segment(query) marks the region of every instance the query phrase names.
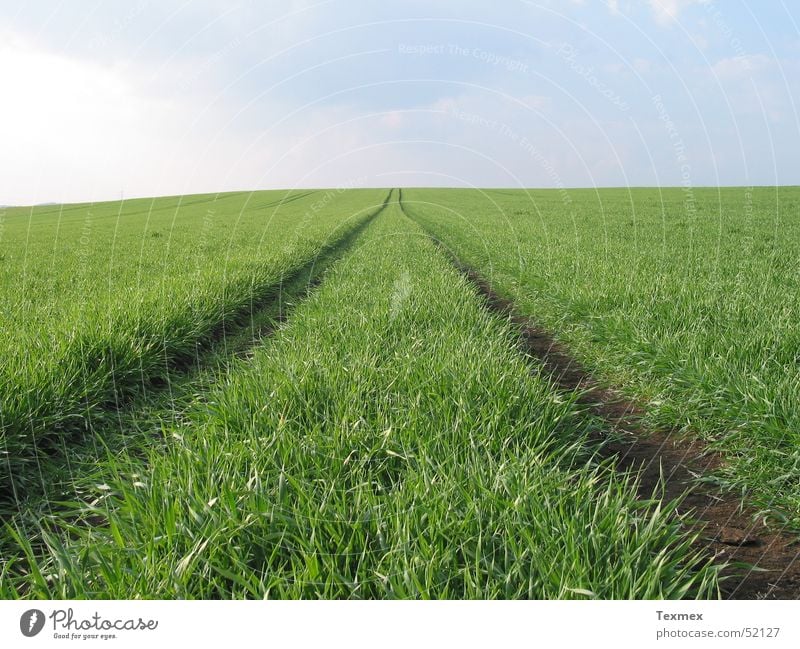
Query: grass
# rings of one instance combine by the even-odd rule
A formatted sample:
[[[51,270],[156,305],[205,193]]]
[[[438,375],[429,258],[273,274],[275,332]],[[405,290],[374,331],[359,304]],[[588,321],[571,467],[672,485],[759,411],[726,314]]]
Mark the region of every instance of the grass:
[[[158,440],[113,451],[75,478],[76,497],[36,523],[23,514],[7,527],[8,543],[15,547],[0,572],[0,595],[7,597],[207,598],[211,597],[442,598],[611,598],[708,597],[717,595],[716,570],[694,552],[669,503],[637,501],[632,485],[598,460],[586,436],[595,423],[579,413],[572,396],[559,394],[515,352],[511,324],[487,312],[473,289],[393,200],[356,240],[351,251],[332,265],[322,284],[297,305],[289,319],[246,358],[230,361],[176,419],[161,419]]]
[[[466,264],[486,275],[495,289],[569,345],[578,358],[613,385],[619,385],[646,404],[651,424],[706,439],[725,456],[725,464],[709,478],[753,501],[778,524],[800,529],[800,304],[797,282],[800,254],[799,188],[763,188],[510,191],[506,190],[403,190],[404,206],[413,217]]]
[[[191,363],[203,346],[248,318],[256,305],[276,295],[281,284],[334,246],[381,204],[387,191],[375,190],[303,192],[255,192],[132,200],[121,203],[7,209],[3,221],[3,257],[0,263],[0,359],[0,501],[19,504],[46,481],[41,466],[44,455],[65,452],[75,434],[90,431],[94,422],[152,387],[166,382],[172,369]]]

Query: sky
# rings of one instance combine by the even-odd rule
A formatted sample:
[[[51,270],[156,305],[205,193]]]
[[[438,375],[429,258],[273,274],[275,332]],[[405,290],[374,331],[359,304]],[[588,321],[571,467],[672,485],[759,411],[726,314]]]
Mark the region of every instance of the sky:
[[[0,205],[85,201],[248,189],[369,186],[550,187],[757,185],[800,183],[800,10],[793,0],[746,2],[738,0],[425,0],[284,0],[280,3],[233,0],[85,2],[20,1],[0,3]]]

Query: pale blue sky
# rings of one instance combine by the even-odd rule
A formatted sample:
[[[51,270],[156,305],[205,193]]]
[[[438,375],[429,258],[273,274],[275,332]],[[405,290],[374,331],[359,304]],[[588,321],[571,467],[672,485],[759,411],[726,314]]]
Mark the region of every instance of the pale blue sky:
[[[0,5],[1,142],[0,204],[82,200],[272,187],[433,185],[557,187],[563,186],[800,184],[800,10],[790,1],[619,0],[615,2],[498,0],[494,2],[464,0],[381,2],[363,0],[289,1],[274,3],[205,0],[194,2],[17,2]]]

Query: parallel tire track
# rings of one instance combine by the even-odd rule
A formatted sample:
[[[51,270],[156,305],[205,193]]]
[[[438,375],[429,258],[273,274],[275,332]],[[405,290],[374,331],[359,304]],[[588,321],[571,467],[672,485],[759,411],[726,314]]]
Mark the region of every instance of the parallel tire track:
[[[698,479],[723,460],[719,455],[710,453],[703,442],[679,437],[669,430],[652,430],[643,423],[645,411],[642,407],[613,388],[605,387],[560,344],[551,333],[538,326],[533,319],[519,313],[512,302],[500,296],[477,271],[464,265],[437,238],[409,213],[403,204],[401,190],[398,199],[405,215],[419,224],[443,252],[484,298],[487,308],[510,319],[518,329],[520,350],[538,366],[543,367],[560,390],[580,393],[579,403],[606,422],[611,430],[622,433],[624,441],[603,440],[604,453],[615,458],[618,471],[635,476],[640,499],[652,499],[656,494],[662,501],[681,500],[681,510],[691,513],[686,520],[692,531],[699,533],[698,544],[723,565],[721,586],[724,596],[729,599],[800,599],[800,540],[791,534],[768,528],[753,510],[744,505],[735,495],[715,490]]]
[[[272,323],[285,320],[289,312],[288,303],[293,309],[320,281],[325,269],[332,263],[343,256],[368,225],[388,206],[393,193],[392,189],[377,209],[362,218],[356,226],[322,247],[319,253],[299,266],[287,270],[278,281],[262,288],[256,298],[240,305],[235,312],[228,314],[202,339],[195,341],[193,351],[164,358],[163,375],[144,377],[136,390],[108,402],[106,409],[108,414],[124,413],[131,408],[135,398],[149,392],[156,393],[170,390],[171,382],[187,377],[191,372],[208,367],[222,345],[228,353],[239,355],[245,354],[262,338],[270,334],[273,328]],[[18,510],[28,499],[41,497],[47,486],[43,484],[41,490],[35,489],[29,481],[15,488],[13,471],[6,475],[0,474],[0,510]],[[38,458],[56,462],[64,456],[65,441],[87,444],[92,435],[86,435],[83,424],[76,424],[74,429],[64,428],[57,438],[38,443],[35,453]],[[228,348],[226,341],[237,338],[237,343]],[[254,328],[254,324],[266,319],[263,326]],[[267,318],[267,312],[276,314]],[[245,336],[252,327],[251,335]]]

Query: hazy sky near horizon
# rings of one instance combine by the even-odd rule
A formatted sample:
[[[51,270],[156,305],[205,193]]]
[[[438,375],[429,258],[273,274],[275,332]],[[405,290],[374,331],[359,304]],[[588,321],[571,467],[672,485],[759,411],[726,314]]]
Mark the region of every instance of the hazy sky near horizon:
[[[186,2],[60,2],[46,0],[0,4],[0,142],[0,204],[25,204],[264,188],[427,185],[516,187],[800,184],[800,9],[788,0],[758,2],[698,0],[435,1],[289,0],[279,3],[209,0]]]

